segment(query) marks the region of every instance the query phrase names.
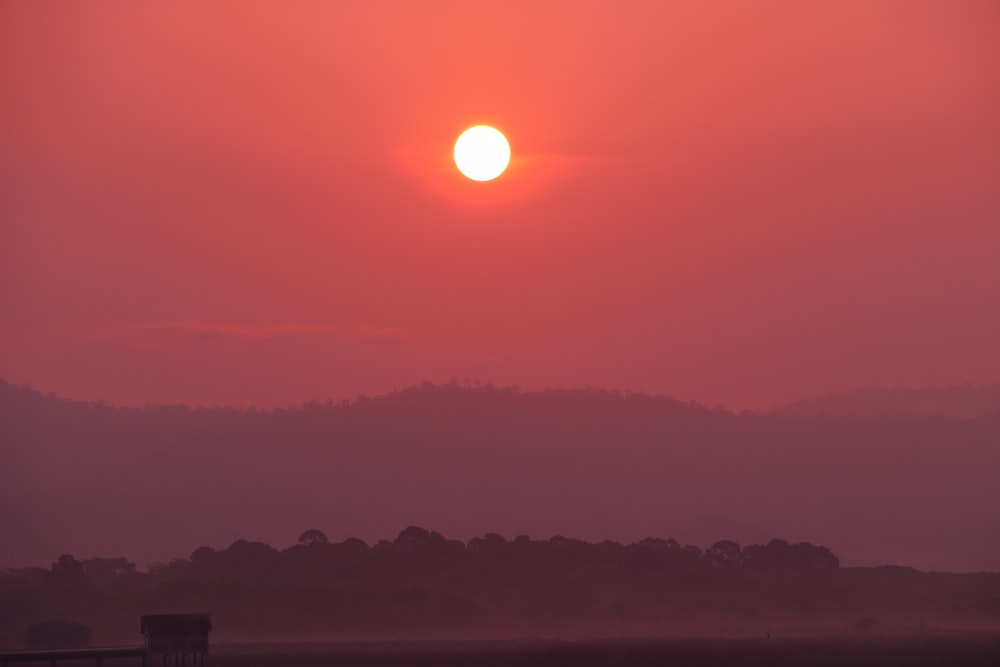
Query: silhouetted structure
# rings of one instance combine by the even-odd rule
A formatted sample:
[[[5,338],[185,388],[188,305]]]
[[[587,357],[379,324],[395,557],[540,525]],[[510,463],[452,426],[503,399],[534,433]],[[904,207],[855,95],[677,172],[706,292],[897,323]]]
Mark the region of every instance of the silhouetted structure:
[[[141,657],[144,667],[148,662],[148,653],[143,646],[133,646],[129,647],[84,648],[72,649],[34,650],[25,651],[0,652],[0,665],[6,667],[9,663],[20,662],[48,662],[50,667],[54,667],[58,661],[69,660],[95,660],[97,666],[101,667],[104,659],[111,658],[128,658]]]
[[[95,660],[97,667],[101,667],[103,660],[109,658],[141,657],[143,666],[148,666],[150,656],[162,655],[164,666],[172,655],[175,665],[186,665],[190,655],[192,666],[207,664],[208,652],[208,634],[212,628],[210,614],[165,614],[161,615],[142,615],[140,629],[145,637],[144,645],[97,648],[62,648],[58,649],[0,652],[0,667],[7,667],[8,663],[21,662],[48,662],[51,667],[55,667],[57,661],[89,659]]]
[[[210,614],[176,614],[142,615],[140,628],[145,638],[145,648],[150,655],[162,655],[165,665],[169,656],[173,656],[175,664],[185,665],[190,655],[192,665],[206,665],[208,654],[208,634],[212,628]]]

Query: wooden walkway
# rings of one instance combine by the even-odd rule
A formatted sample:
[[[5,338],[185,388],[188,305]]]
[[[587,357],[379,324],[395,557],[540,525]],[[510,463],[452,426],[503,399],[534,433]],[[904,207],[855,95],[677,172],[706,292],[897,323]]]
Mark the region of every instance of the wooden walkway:
[[[86,648],[0,652],[0,667],[7,667],[11,662],[46,661],[53,665],[58,661],[67,660],[95,660],[99,667],[105,658],[118,658],[141,657],[144,665],[148,664],[150,655],[145,646],[128,646],[124,647]]]

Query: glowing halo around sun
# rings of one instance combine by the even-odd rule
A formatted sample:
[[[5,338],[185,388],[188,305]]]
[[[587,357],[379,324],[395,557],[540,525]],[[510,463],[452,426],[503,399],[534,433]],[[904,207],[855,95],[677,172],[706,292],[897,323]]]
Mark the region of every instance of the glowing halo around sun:
[[[511,153],[508,141],[500,131],[490,126],[480,125],[465,130],[459,137],[454,146],[454,159],[457,167],[462,174],[471,180],[483,182],[493,180],[502,174],[510,164]]]

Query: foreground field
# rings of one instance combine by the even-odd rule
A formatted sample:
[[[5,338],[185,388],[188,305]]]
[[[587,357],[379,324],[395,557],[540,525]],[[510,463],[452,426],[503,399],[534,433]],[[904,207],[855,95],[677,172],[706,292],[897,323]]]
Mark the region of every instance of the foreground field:
[[[696,639],[590,642],[409,642],[314,644],[220,645],[212,658],[213,667],[481,667],[535,666],[598,667],[639,667],[668,665],[674,667],[706,667],[744,665],[832,667],[894,667],[965,666],[1000,667],[1000,637],[978,635],[923,638],[805,639]]]

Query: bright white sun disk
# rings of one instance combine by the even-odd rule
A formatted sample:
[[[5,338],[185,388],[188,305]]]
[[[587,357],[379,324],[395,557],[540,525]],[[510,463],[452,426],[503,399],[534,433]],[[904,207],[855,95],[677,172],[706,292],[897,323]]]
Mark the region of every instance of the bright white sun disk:
[[[489,181],[495,179],[505,171],[510,161],[511,153],[509,144],[501,132],[492,127],[480,125],[470,128],[463,132],[456,142],[454,149],[454,158],[459,171],[468,178],[477,181]]]

